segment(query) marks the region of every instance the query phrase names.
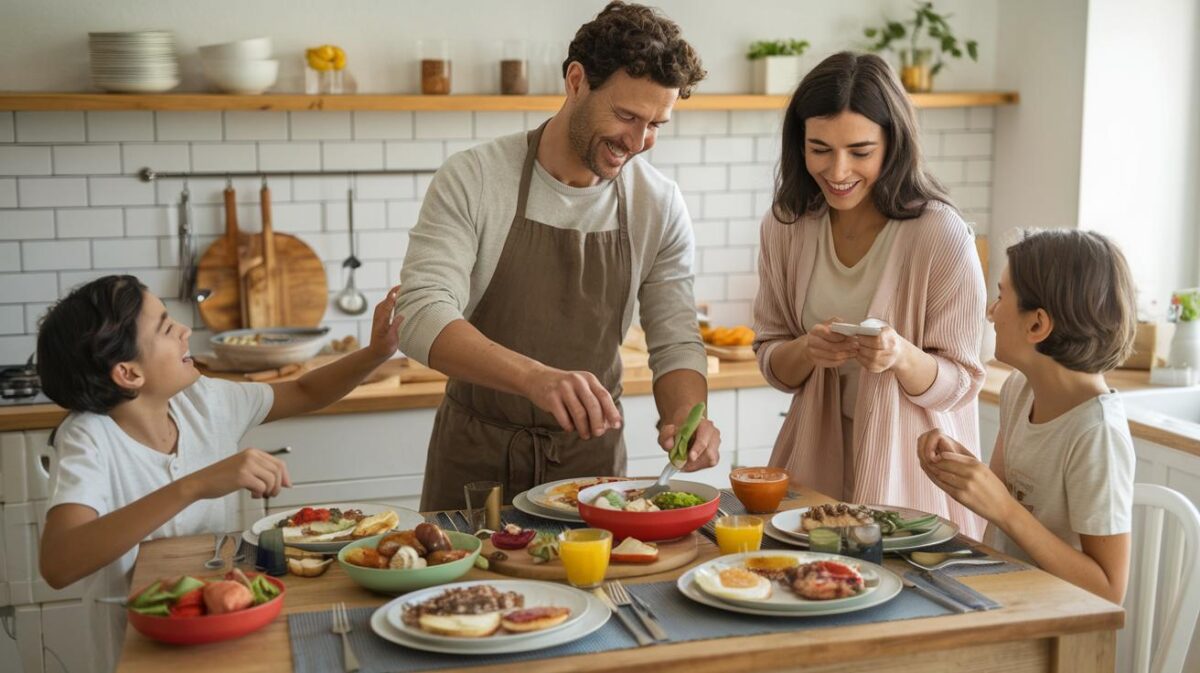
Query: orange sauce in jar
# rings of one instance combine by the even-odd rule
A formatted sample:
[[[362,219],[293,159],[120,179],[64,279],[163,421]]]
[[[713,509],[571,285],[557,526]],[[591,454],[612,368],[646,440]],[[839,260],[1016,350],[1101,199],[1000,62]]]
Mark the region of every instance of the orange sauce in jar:
[[[758,514],[772,513],[776,511],[780,503],[787,493],[789,481],[789,476],[786,470],[776,467],[744,467],[731,471],[730,476],[733,492],[749,513]]]

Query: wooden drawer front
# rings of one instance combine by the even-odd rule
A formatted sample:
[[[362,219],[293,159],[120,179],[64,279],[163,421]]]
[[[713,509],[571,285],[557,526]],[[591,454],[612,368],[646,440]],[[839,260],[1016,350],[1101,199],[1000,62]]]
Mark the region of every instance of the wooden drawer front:
[[[436,410],[422,409],[398,412],[372,413],[293,418],[255,428],[244,438],[242,445],[268,450],[290,445],[292,453],[281,456],[287,463],[289,474],[294,484],[373,478],[388,475],[419,475],[424,473],[429,440]]]
[[[778,436],[786,414],[792,402],[792,396],[772,388],[763,387],[737,390],[737,446],[739,450],[745,449],[772,448]]]
[[[624,437],[630,461],[643,458],[655,458],[660,460],[659,467],[653,471],[657,476],[665,462],[665,453],[658,444],[658,433],[656,427],[659,416],[652,394],[624,398],[622,402],[624,409]],[[722,452],[732,451],[735,446],[737,419],[737,398],[735,390],[710,391],[708,402],[708,416],[722,433]]]

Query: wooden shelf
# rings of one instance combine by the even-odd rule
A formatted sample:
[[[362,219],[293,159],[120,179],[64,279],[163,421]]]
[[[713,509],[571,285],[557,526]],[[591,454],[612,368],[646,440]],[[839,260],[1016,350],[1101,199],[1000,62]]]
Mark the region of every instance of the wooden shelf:
[[[19,111],[157,110],[166,111],[210,111],[233,110],[296,111],[322,110],[329,111],[557,111],[562,103],[562,96],[552,95],[511,96],[491,95],[463,95],[441,96],[373,94],[335,95],[272,94],[245,95],[194,93],[136,94],[25,92],[0,92],[0,110]],[[695,96],[679,102],[677,110],[771,110],[785,108],[790,97],[785,95],[709,94]],[[939,92],[912,95],[913,104],[919,108],[994,106],[1016,104],[1020,98],[1016,92]]]

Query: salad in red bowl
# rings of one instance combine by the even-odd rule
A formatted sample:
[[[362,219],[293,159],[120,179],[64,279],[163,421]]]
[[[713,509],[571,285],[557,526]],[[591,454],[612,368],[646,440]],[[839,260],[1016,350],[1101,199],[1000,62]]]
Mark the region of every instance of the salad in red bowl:
[[[641,492],[655,484],[654,478],[602,484],[581,490],[578,498],[580,515],[590,526],[611,531],[616,540],[632,537],[642,541],[658,541],[677,538],[697,530],[714,516],[719,505],[719,491],[712,486],[698,482],[675,480],[669,482],[670,491],[649,499],[641,498]]]
[[[260,574],[249,576],[236,568],[223,576],[206,578],[187,576],[162,579],[135,593],[127,603],[129,623],[142,634],[153,639],[175,644],[198,644],[237,638],[261,628],[275,619],[282,609],[285,587],[279,580]]]

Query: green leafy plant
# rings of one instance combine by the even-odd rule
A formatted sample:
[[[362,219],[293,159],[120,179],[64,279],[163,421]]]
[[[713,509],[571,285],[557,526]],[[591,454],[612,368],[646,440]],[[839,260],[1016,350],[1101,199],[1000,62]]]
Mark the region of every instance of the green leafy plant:
[[[770,56],[800,56],[811,46],[807,40],[763,40],[752,42],[746,55],[748,59],[753,60],[764,58]]]
[[[1175,309],[1178,321],[1185,322],[1195,321],[1200,319],[1200,290],[1192,290],[1190,291],[1182,291],[1175,293],[1172,303],[1178,305]]]
[[[885,20],[885,25],[881,27],[869,27],[864,29],[864,36],[876,40],[868,49],[876,52],[895,48],[893,42],[909,40],[909,48],[914,55],[921,47],[923,35],[927,37],[939,47],[938,55],[931,69],[931,73],[935,75],[946,65],[942,57],[947,55],[960,60],[965,54],[977,62],[978,45],[976,40],[966,40],[961,43],[953,34],[948,21],[954,15],[948,14],[941,14],[934,10],[932,2],[917,2],[912,20],[905,21]]]

